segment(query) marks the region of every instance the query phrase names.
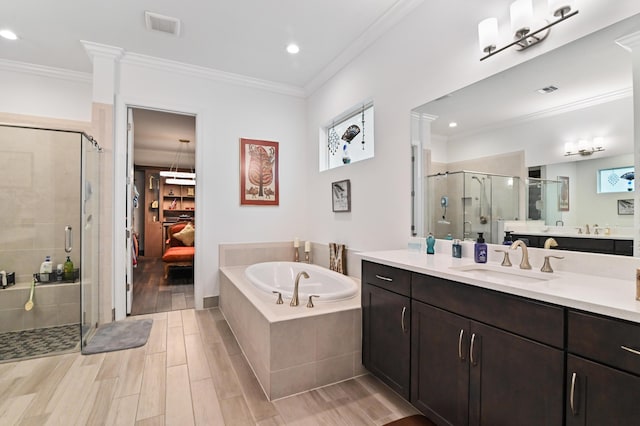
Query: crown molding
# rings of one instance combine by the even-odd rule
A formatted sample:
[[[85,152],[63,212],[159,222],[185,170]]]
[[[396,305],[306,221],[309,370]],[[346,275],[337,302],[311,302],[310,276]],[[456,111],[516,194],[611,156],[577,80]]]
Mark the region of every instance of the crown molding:
[[[399,0],[392,6],[380,17],[375,21],[352,43],[335,58],[308,83],[304,87],[305,91],[308,96],[312,94],[338,72],[351,62],[380,37],[423,2],[425,0]]]
[[[616,44],[629,51],[636,50],[640,48],[640,31],[626,35],[622,37],[615,40]]]
[[[90,59],[93,63],[94,58],[99,57],[112,59],[116,61],[122,57],[125,51],[121,48],[88,41],[84,40],[80,40],[81,45],[82,44]]]
[[[11,72],[24,73],[52,78],[84,83],[92,83],[92,75],[89,73],[80,72],[71,70],[40,65],[15,61],[4,59],[0,59],[0,70],[11,71]]]
[[[498,129],[519,124],[570,112],[634,96],[633,95],[633,88],[630,87],[598,95],[556,107],[550,108],[510,119],[505,120],[486,126],[482,127],[466,132],[460,133],[450,138],[450,140],[456,140]]]
[[[165,59],[134,53],[126,52],[120,61],[121,64],[125,64],[145,67],[167,72],[176,73],[220,82],[227,83],[264,90],[286,95],[298,97],[305,97],[306,93],[302,88],[296,86],[273,82],[269,81],[237,74]]]

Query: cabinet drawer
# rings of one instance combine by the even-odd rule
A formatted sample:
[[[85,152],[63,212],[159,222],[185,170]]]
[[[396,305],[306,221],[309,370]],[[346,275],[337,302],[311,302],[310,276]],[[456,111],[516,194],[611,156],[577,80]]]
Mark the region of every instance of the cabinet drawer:
[[[564,308],[490,290],[430,276],[418,274],[412,274],[412,294],[414,299],[511,332],[546,344],[560,348],[564,347]]]
[[[377,286],[406,296],[410,296],[411,286],[411,274],[409,271],[403,270],[388,266],[366,261],[362,261],[362,278],[363,282]]]
[[[592,359],[629,372],[640,375],[640,325],[619,320],[570,310],[568,317],[568,351],[586,358]]]

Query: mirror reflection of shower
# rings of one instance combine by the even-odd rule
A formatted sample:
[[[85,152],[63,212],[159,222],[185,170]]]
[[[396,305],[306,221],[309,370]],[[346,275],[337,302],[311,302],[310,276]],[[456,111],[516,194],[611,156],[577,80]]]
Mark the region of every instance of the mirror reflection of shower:
[[[479,220],[481,224],[487,224],[488,221],[486,216],[483,213],[483,200],[486,196],[485,189],[485,177],[482,177],[481,179],[476,176],[473,176],[470,178],[475,180],[479,183],[481,187],[479,196],[477,198],[479,202]]]
[[[426,216],[424,226],[425,233],[431,233],[437,238],[451,238],[465,240],[476,240],[478,232],[483,232],[486,240],[491,243],[502,241],[502,236],[498,234],[498,222],[502,220],[512,220],[517,218],[519,209],[519,201],[520,185],[518,177],[506,176],[477,172],[460,171],[443,173],[427,176],[425,184],[425,208]]]

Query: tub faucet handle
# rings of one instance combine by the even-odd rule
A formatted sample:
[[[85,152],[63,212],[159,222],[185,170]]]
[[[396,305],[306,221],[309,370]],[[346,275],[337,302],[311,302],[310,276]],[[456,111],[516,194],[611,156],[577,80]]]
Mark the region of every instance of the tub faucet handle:
[[[307,308],[313,308],[314,306],[312,298],[315,297],[321,297],[318,295],[309,295],[307,306]]]
[[[278,296],[276,303],[277,304],[282,304],[284,303],[282,297],[281,292],[276,291],[272,291],[272,293],[279,295]]]

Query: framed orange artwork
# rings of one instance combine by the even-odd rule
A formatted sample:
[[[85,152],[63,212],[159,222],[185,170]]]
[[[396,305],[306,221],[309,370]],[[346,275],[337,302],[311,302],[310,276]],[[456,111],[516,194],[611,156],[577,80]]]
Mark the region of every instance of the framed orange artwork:
[[[248,139],[241,138],[240,141],[240,199],[241,205],[279,205],[278,159],[278,142]]]

